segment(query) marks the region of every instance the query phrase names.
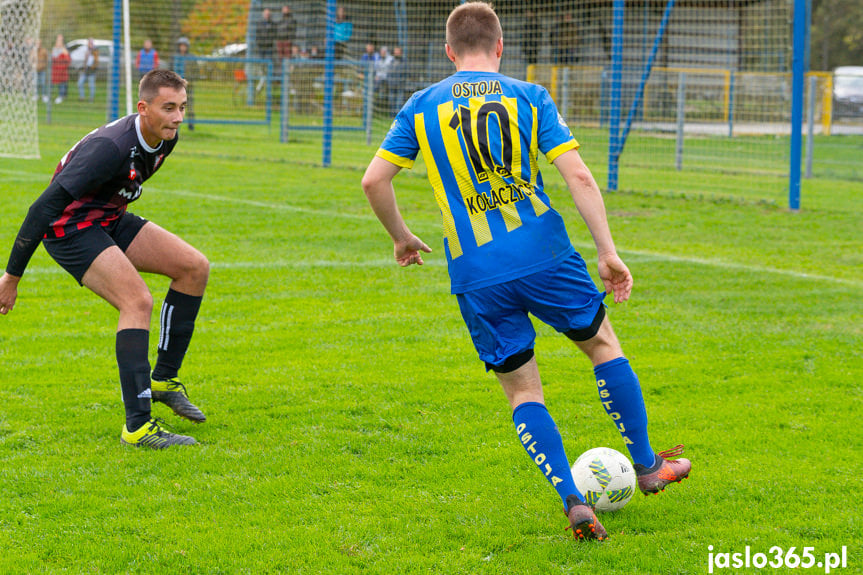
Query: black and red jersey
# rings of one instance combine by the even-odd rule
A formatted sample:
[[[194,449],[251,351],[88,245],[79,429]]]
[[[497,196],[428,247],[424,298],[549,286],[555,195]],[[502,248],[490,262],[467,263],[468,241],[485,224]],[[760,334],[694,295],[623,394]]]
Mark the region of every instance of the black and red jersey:
[[[162,142],[154,149],[147,145],[141,134],[138,114],[133,114],[104,125],[91,132],[72,147],[61,160],[56,169],[52,181],[57,183],[74,198],[59,217],[52,221],[45,235],[48,238],[59,238],[94,225],[107,226],[125,213],[127,204],[139,198],[142,192],[142,184],[159,169],[176,144],[178,136],[171,140]]]

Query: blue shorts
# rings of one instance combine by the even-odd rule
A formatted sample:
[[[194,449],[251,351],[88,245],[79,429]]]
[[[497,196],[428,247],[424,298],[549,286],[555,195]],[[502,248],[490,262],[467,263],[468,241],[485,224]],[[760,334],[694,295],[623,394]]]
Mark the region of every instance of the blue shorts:
[[[536,334],[528,313],[561,332],[579,331],[589,329],[597,316],[606,294],[598,290],[588,272],[584,261],[578,253],[574,254],[556,266],[521,278],[463,293],[457,295],[459,306],[479,356],[488,365],[501,365],[508,357],[533,348]]]

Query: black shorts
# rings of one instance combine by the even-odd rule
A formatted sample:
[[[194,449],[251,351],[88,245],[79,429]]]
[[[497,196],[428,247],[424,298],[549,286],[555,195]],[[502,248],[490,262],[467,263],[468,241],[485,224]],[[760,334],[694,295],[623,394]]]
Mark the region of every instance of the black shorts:
[[[105,227],[94,225],[61,238],[47,238],[43,240],[44,247],[54,260],[69,273],[82,285],[82,278],[98,255],[111,246],[116,246],[125,252],[147,220],[126,211],[121,217]]]

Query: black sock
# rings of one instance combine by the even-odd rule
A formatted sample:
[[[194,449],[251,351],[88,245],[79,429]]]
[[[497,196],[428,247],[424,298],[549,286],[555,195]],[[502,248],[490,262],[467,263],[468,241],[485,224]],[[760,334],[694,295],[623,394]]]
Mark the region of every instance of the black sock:
[[[157,361],[152,376],[154,380],[167,380],[177,377],[194,331],[194,325],[202,300],[202,296],[191,296],[169,289],[162,307],[160,317],[160,334]]]
[[[148,353],[149,337],[149,331],[142,329],[125,329],[117,332],[116,337],[116,354],[120,377],[121,389],[126,415],[126,427],[128,431],[133,432],[150,419],[151,399]]]

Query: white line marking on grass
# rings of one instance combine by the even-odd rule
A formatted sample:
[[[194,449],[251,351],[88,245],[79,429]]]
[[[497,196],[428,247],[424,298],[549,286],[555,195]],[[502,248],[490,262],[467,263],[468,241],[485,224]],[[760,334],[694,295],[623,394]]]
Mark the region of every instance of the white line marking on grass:
[[[678,263],[684,263],[749,272],[765,273],[788,276],[799,279],[833,282],[859,287],[863,287],[863,282],[852,280],[771,268],[761,268],[754,266],[718,260],[711,260],[661,254],[632,250],[621,250],[623,254],[631,254],[637,257],[629,260],[635,259],[668,261]],[[303,261],[245,262],[213,262],[212,267],[219,269],[258,269],[291,268],[368,268],[397,266],[394,260],[386,259],[373,259],[375,260],[343,261],[315,260]],[[424,266],[443,267],[447,265],[445,259],[437,259],[425,260]],[[578,247],[585,250],[594,247],[586,244]]]
[[[635,256],[624,261],[654,260],[684,263],[755,273],[764,273],[787,276],[799,279],[839,283],[855,287],[863,287],[863,282],[850,279],[836,278],[814,274],[771,268],[764,268],[731,262],[652,253],[634,250],[620,250],[624,255],[631,254]],[[367,268],[398,267],[394,260],[383,258],[365,260],[307,260],[293,261],[285,260],[246,262],[210,262],[213,269],[237,270],[296,269],[329,268]],[[38,267],[27,268],[28,273],[53,275],[67,272],[58,267]],[[425,260],[424,267],[443,267],[447,265],[444,258]],[[592,245],[577,245],[577,249],[593,249]]]
[[[743,264],[727,261],[649,252],[637,250],[621,249],[623,255],[629,254],[646,259],[700,265],[762,274],[766,273],[791,277],[800,279],[831,282],[863,288],[863,282],[855,280],[794,271]],[[212,262],[213,267],[225,269],[259,269],[328,267],[335,268],[365,268],[397,265],[393,260],[380,258],[369,260],[341,260],[337,261],[325,260],[290,261],[282,260],[271,262]],[[234,197],[194,192],[183,190],[154,188],[159,192],[211,200],[248,205],[274,210],[282,210],[334,217],[371,221],[377,220],[374,215],[356,214],[300,207],[282,203],[261,202]],[[56,273],[63,271],[58,268],[34,268],[29,271],[36,273]],[[430,259],[424,265],[436,267],[446,266],[445,259]],[[579,250],[591,251],[595,249],[594,244],[582,243],[572,243]]]
[[[675,256],[667,254],[655,254],[632,250],[625,250],[624,253],[631,253],[643,258],[695,264],[756,273],[766,273],[786,276],[795,278],[839,283],[856,287],[863,287],[863,282],[851,279],[834,277],[782,269],[762,267],[719,260],[710,260],[698,258]]]
[[[242,262],[218,261],[210,262],[211,268],[229,270],[257,270],[290,269],[337,268],[370,268],[399,267],[394,259],[386,259],[382,258],[370,260],[341,260],[337,261],[327,260],[309,260],[291,261],[285,260]],[[27,268],[26,274],[41,275],[60,275],[68,273],[58,266],[35,266]],[[433,260],[426,260],[422,267],[443,267],[447,265],[445,259],[437,259]]]
[[[356,219],[370,221],[377,219],[373,214],[355,214],[329,210],[325,210],[295,206],[285,203],[272,203],[227,196],[223,196],[212,194],[208,194],[184,190],[152,188],[156,191],[190,197],[230,203],[234,203],[248,205],[274,210],[280,210],[313,214],[328,217],[338,217],[350,219]]]
[[[765,268],[725,261],[669,255],[633,250],[620,250],[625,254],[633,254],[637,259],[666,261],[678,263],[687,263],[705,266],[751,272],[776,274],[802,279],[833,282],[859,287],[863,287],[863,282],[853,280],[772,268]],[[322,267],[337,268],[364,268],[397,266],[394,260],[381,258],[370,260],[342,261],[319,260],[297,261],[289,261],[281,260],[270,262],[216,262],[212,264],[214,268],[229,269],[308,268]],[[441,267],[446,266],[445,258],[426,260],[424,266]],[[593,249],[593,244],[575,245],[579,249]]]
[[[700,265],[749,272],[782,275],[796,278],[839,283],[856,287],[863,287],[863,282],[857,280],[827,276],[791,270],[763,267],[720,260],[648,252],[637,250],[621,249],[620,252],[625,255],[630,254],[648,260],[656,260]],[[579,244],[577,249],[594,249],[593,244]]]
[[[362,261],[341,261],[319,260],[293,261],[279,260],[267,262],[212,262],[211,267],[215,269],[237,270],[242,269],[287,269],[310,268],[368,268],[399,267],[395,260],[387,259],[375,259]],[[441,267],[447,265],[444,259],[425,261],[424,266]]]
[[[0,173],[10,178],[8,179],[13,179],[25,181],[42,181],[47,182],[51,179],[42,173],[38,173],[7,169],[0,169]]]

